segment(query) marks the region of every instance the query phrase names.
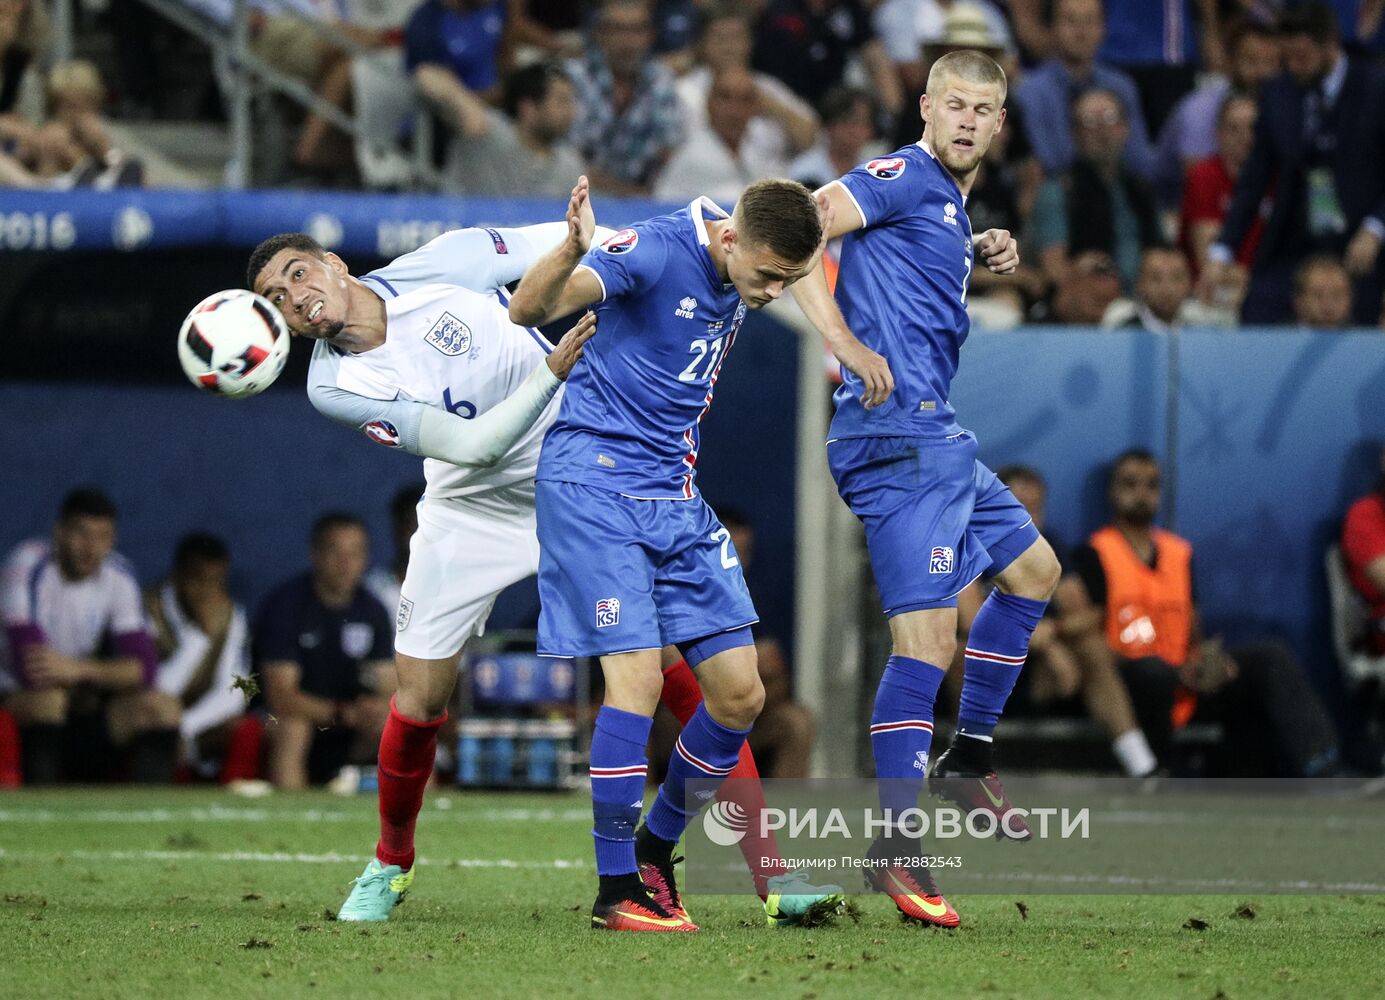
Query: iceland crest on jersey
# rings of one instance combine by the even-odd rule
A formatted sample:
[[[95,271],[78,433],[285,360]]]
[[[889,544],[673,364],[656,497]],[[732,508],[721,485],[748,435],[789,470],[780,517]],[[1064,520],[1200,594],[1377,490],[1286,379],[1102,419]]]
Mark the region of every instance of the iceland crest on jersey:
[[[362,432],[372,441],[387,447],[396,448],[401,447],[401,436],[396,426],[388,420],[378,419],[361,425]]]
[[[903,157],[887,157],[872,160],[866,164],[865,169],[874,177],[881,180],[894,180],[905,173],[907,162]]]
[[[935,575],[945,575],[953,572],[954,558],[954,550],[950,547],[938,546],[931,549],[929,564],[929,573]]]
[[[619,624],[620,614],[620,600],[614,597],[597,600],[595,609],[596,615],[596,628],[610,627]]]
[[[614,234],[601,244],[601,249],[607,253],[614,255],[624,254],[634,249],[638,242],[638,233],[631,229],[624,229]]]
[[[445,355],[453,357],[464,354],[471,349],[472,337],[471,329],[464,323],[449,312],[444,312],[440,319],[436,322],[425,337],[425,341]]]

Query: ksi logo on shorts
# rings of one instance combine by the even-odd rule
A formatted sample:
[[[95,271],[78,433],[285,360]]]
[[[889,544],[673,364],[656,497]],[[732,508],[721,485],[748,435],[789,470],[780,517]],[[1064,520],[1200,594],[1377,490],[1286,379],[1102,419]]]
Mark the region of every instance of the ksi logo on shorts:
[[[951,547],[938,546],[931,549],[929,564],[929,573],[935,575],[946,575],[953,572],[954,552]]]
[[[614,597],[599,600],[596,604],[596,628],[610,627],[618,624],[620,615],[620,600]]]

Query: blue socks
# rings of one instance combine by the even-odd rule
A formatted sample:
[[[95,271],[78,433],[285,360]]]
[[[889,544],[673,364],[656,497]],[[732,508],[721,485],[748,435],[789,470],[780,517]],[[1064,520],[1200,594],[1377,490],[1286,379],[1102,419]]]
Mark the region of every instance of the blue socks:
[[[957,735],[989,741],[1026,658],[1031,635],[1044,614],[1048,602],[1008,595],[996,589],[984,601],[972,624],[965,653],[965,670],[959,713]]]
[[[878,688],[871,720],[870,732],[881,807],[897,817],[906,809],[915,808],[928,764],[928,756],[932,741],[935,697],[945,673],[943,669],[920,660],[896,655],[890,657]]]
[[[650,833],[664,841],[676,843],[697,810],[687,811],[685,787],[688,780],[723,780],[737,765],[741,748],[750,730],[734,730],[721,725],[712,718],[703,703],[683,728],[671,756],[666,778],[646,819],[646,825]]]
[[[615,876],[637,873],[635,857],[635,833],[642,807],[647,768],[646,748],[653,719],[604,705],[599,711],[595,723],[590,752],[590,769],[594,823],[593,833],[598,875]]]

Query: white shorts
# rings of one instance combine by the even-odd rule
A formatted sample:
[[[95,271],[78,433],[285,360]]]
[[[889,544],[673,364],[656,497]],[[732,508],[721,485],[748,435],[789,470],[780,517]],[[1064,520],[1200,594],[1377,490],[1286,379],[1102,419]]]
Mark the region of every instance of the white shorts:
[[[424,496],[417,509],[419,526],[410,543],[410,554],[396,617],[395,651],[419,659],[443,659],[457,654],[467,639],[481,633],[496,598],[503,589],[537,572],[539,554],[532,487],[497,491],[477,497],[441,499]]]

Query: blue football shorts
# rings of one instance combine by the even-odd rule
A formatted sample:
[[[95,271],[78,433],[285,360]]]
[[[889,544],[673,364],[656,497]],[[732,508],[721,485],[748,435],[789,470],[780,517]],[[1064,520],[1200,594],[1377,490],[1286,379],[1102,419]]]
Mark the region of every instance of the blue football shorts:
[[[864,525],[875,579],[887,617],[914,610],[955,607],[961,591],[984,572],[1000,573],[1040,537],[1028,513],[992,471],[976,459],[977,443],[968,431],[943,439],[911,437],[870,437],[837,439],[828,444],[829,465],[840,494]]]
[[[641,500],[575,483],[542,481],[537,484],[536,503],[540,552],[538,580],[541,603],[538,650],[541,655],[568,656],[602,655],[683,644],[750,625],[758,620],[731,537],[699,494],[690,500]]]

